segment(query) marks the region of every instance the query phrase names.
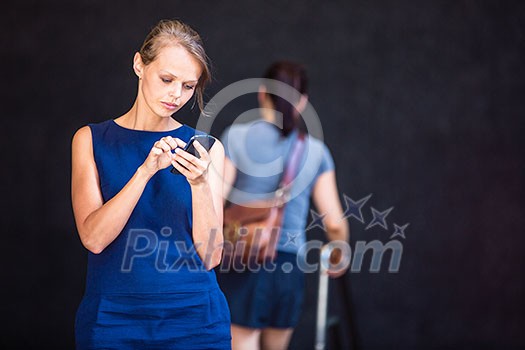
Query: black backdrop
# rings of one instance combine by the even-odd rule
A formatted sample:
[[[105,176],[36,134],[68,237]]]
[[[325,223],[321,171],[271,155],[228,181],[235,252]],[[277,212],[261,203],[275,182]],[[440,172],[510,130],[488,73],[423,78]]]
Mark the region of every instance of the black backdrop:
[[[387,274],[385,261],[379,273],[370,273],[366,258],[363,270],[331,283],[330,319],[335,325],[330,332],[330,348],[388,349],[467,348],[507,348],[525,346],[524,285],[523,153],[525,5],[519,1],[181,1],[4,1],[1,8],[2,134],[2,348],[73,348],[73,317],[84,288],[86,255],[75,230],[69,197],[70,173],[70,141],[75,130],[87,123],[119,116],[131,106],[137,87],[131,67],[132,56],[151,26],[161,18],[180,18],[200,31],[214,66],[215,81],[207,91],[209,97],[233,81],[259,76],[270,61],[282,58],[301,60],[308,67],[311,79],[310,100],[321,118],[326,142],[335,157],[340,193],[356,199],[373,194],[363,211],[365,224],[351,218],[352,240],[388,242],[395,224],[409,223],[405,238],[395,237],[404,245],[400,272]],[[313,349],[317,276],[308,274],[307,304],[290,348]],[[217,134],[240,113],[255,106],[255,96],[248,95],[227,107],[211,131]],[[387,218],[389,232],[377,227],[364,229],[372,218],[371,207],[381,210],[395,207]],[[177,116],[190,125],[195,125],[196,114],[186,108]],[[322,238],[321,231],[311,230],[309,238]]]

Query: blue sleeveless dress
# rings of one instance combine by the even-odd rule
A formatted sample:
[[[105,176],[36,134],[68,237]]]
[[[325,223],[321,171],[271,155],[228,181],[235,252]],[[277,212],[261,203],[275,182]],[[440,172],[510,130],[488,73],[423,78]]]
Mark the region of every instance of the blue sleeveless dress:
[[[196,251],[192,239],[192,209],[191,190],[185,176],[172,174],[169,167],[156,173],[150,180],[122,232],[101,254],[94,254],[89,251],[85,293],[77,311],[75,322],[76,349],[231,349],[230,322],[230,312],[225,298],[217,283],[214,270],[207,271]],[[89,125],[92,133],[94,159],[97,167],[104,202],[108,201],[120,191],[144,161],[154,143],[161,138],[168,135],[188,141],[190,137],[199,132],[185,125],[171,131],[162,132],[140,131],[121,127],[112,120]]]

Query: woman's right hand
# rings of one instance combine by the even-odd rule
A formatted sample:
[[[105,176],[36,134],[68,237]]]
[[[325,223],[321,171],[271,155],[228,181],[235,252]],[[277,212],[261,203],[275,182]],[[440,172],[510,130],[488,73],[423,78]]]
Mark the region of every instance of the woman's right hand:
[[[145,171],[152,177],[157,171],[167,168],[171,163],[173,156],[172,150],[176,149],[178,147],[182,147],[184,143],[178,143],[179,140],[174,138],[170,136],[166,136],[155,142],[142,166]]]
[[[97,166],[94,158],[91,128],[86,126],[78,130],[72,140],[72,169],[71,192],[73,210],[78,233],[84,246],[94,254],[99,254],[119,236],[129,219],[149,180],[153,174],[161,168],[170,165],[171,147],[177,147],[177,143],[169,138],[164,138],[156,142],[145,161],[121,190],[109,200],[105,201],[102,194]]]

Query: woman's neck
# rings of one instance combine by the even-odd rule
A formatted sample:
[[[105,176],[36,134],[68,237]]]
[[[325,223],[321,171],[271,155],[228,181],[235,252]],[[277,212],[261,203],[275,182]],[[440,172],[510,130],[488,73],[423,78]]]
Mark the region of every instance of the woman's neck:
[[[141,107],[140,103],[136,101],[129,111],[117,119],[120,125],[127,128],[135,130],[152,131],[167,131],[175,129],[182,125],[171,117],[160,117],[151,112],[150,110],[146,111],[147,106]]]
[[[260,107],[260,112],[261,118],[265,121],[269,123],[275,124],[276,117],[275,112],[273,109],[266,107],[262,107],[261,109]]]

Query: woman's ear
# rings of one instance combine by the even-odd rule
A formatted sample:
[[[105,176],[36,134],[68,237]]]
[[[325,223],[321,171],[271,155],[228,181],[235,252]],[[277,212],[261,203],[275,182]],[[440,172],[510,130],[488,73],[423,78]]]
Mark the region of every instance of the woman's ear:
[[[143,74],[144,66],[142,59],[139,53],[137,51],[134,56],[133,63],[133,69],[136,75],[141,79]]]
[[[301,114],[302,114],[308,102],[308,95],[306,94],[301,94],[301,97],[299,101],[296,106],[296,108],[300,115]]]

